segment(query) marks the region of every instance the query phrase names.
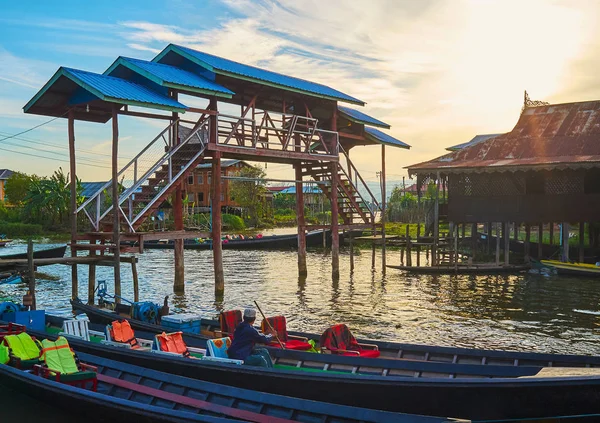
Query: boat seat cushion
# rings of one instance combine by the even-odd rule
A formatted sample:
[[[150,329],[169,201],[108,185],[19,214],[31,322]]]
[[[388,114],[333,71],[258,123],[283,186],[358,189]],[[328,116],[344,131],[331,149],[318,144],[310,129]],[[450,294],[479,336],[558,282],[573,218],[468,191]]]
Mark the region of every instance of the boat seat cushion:
[[[241,323],[242,319],[242,314],[240,310],[231,310],[229,311],[221,312],[219,318],[221,333],[228,334],[231,339],[232,338],[236,328]]]
[[[229,359],[227,351],[231,344],[231,339],[228,337],[223,337],[225,338],[211,339],[207,340],[208,351],[212,357]]]
[[[379,357],[380,353],[377,347],[373,345],[374,349],[366,349],[361,346],[345,324],[337,324],[329,328],[321,335],[320,342],[320,346],[329,350],[334,354],[351,355],[357,356],[356,355],[345,351],[355,351],[359,353],[361,357],[375,358]]]

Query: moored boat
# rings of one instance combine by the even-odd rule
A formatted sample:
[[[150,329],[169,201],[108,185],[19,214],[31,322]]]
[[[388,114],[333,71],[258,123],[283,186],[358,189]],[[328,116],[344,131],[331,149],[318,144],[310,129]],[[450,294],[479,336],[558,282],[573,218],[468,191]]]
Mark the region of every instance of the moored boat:
[[[41,250],[33,251],[33,259],[52,258],[59,258],[64,256],[67,246],[55,247]],[[10,260],[27,259],[27,253],[18,253],[12,254],[0,255],[0,262],[3,260]]]
[[[465,264],[458,264],[457,266],[451,265],[425,266],[416,266],[386,265],[389,268],[405,271],[410,273],[425,274],[487,274],[510,273],[517,273],[528,270],[531,266],[527,265],[498,265],[476,264],[469,265]]]
[[[17,274],[16,274],[5,277],[0,277],[0,285],[7,284],[18,284],[23,282],[21,275]]]
[[[424,423],[450,422],[454,419],[393,413],[291,398],[180,377],[79,352],[79,360],[97,368],[97,392],[63,384],[5,365],[0,365],[0,383],[52,404],[61,405],[75,416],[84,417],[102,416],[103,420],[121,421],[174,422],[228,422],[239,421],[283,423],[297,421],[334,421],[342,423],[375,422]]]
[[[72,339],[72,347],[76,350],[193,378],[244,388],[334,403],[416,414],[442,415],[473,419],[538,418],[579,413],[600,413],[600,371],[596,369],[563,369],[562,376],[543,377],[544,368],[532,366],[512,366],[488,364],[459,364],[396,359],[374,359],[276,349],[270,349],[276,368],[271,369],[163,355]],[[135,336],[151,338],[152,334],[137,330]],[[568,371],[587,372],[585,376],[575,377]],[[52,337],[48,334],[32,332],[37,337]],[[192,337],[184,336],[187,343]]]
[[[540,260],[539,263],[543,266],[550,268],[554,270],[561,275],[584,276],[591,277],[595,278],[600,277],[600,267],[594,264],[583,263],[579,263],[563,262],[556,260]]]

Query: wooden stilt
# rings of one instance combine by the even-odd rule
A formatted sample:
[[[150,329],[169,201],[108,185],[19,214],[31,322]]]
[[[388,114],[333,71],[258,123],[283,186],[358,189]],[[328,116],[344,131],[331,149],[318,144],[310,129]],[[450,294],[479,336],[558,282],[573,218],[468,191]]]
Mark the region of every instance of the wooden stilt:
[[[74,121],[74,110],[70,109],[68,113],[68,133],[69,147],[70,169],[70,212],[71,234],[71,257],[77,257],[77,251],[74,247],[77,241],[77,186],[76,165],[75,144]],[[72,299],[78,298],[78,272],[77,265],[73,264],[71,267],[72,291]]]
[[[508,265],[509,263],[510,242],[509,229],[510,222],[504,222],[504,226],[505,230],[504,229],[505,234],[504,241],[504,265]]]
[[[118,165],[118,142],[119,138],[118,119],[118,112],[119,106],[114,103],[112,110],[112,186],[113,240],[115,246],[114,253],[114,286],[115,302],[120,303],[121,294],[120,261],[120,221],[119,196]]]
[[[224,294],[224,279],[222,253],[221,234],[221,203],[220,199],[221,179],[221,156],[220,152],[215,152],[213,156],[212,165],[212,191],[213,195],[211,199],[212,217],[212,228],[211,228],[213,244],[213,259],[215,282],[215,294],[217,298],[221,298]],[[218,140],[218,134],[217,115],[212,115],[210,123],[209,143],[216,145]],[[212,111],[217,111],[218,107],[216,97],[211,97],[209,107]]]
[[[410,235],[409,223],[406,226],[406,260],[407,266],[412,266],[412,243]]]
[[[539,222],[538,227],[538,249],[537,256],[540,260],[543,256],[543,228],[544,224]]]
[[[88,281],[88,304],[93,305],[95,301],[94,294],[95,296],[96,273],[96,264],[89,264]],[[96,257],[96,250],[92,248],[89,252],[89,257]],[[92,240],[94,241],[90,241],[90,244],[96,244],[96,240]]]
[[[339,249],[338,208],[337,187],[338,183],[337,162],[332,162],[330,166],[331,170],[331,199],[330,197],[331,205],[331,216],[332,220],[331,225],[331,233],[332,241],[331,245],[332,265],[332,275],[335,277],[339,277]]]
[[[440,179],[440,175],[438,171],[435,184],[434,217],[433,240],[433,244],[431,250],[431,262],[433,266],[437,266],[437,248],[439,240],[439,191],[438,186]]]
[[[561,226],[561,231],[562,231],[561,235],[562,241],[562,261],[565,262],[570,262],[569,242],[570,226],[569,222],[563,222]]]
[[[554,243],[554,223],[552,222],[550,222],[549,227],[549,237],[550,237],[549,241],[549,245],[553,245]]]
[[[416,264],[418,268],[420,265],[420,255],[421,249],[420,245],[417,245],[416,248]],[[417,243],[419,243],[420,233],[420,224],[417,225],[417,230],[416,239]]]
[[[35,292],[36,290],[35,269],[33,255],[34,254],[33,249],[33,241],[29,238],[27,249],[28,271],[28,287],[29,293],[31,297],[31,303],[30,310],[36,310],[36,296]]]
[[[529,223],[525,223],[525,230],[524,257],[525,263],[529,263],[531,258],[530,244],[531,236],[531,227]]]
[[[349,233],[349,245],[350,265],[350,272],[353,272],[354,270],[354,258],[353,241],[353,237],[352,230],[350,230]]]
[[[300,164],[294,165],[295,173],[296,187],[295,185],[296,193],[296,210],[297,220],[298,242],[298,271],[300,276],[304,276],[307,275],[306,251],[306,233],[305,226],[304,205],[303,184],[299,181],[302,181],[302,170]]]
[[[134,297],[134,302],[138,302],[139,300],[139,285],[137,268],[136,261],[135,257],[134,256],[131,262],[131,267],[133,283]]]
[[[466,226],[466,225],[467,224],[463,223],[461,225],[461,239],[464,239],[465,238],[466,228],[465,230]],[[457,234],[458,236],[458,231]]]
[[[520,224],[516,222],[514,222],[513,225],[513,238],[515,242],[519,241],[519,229]]]
[[[495,223],[496,229],[496,253],[495,251],[496,266],[500,266],[500,244],[501,238],[500,223]]]
[[[382,196],[382,200],[381,204],[382,212],[381,220],[382,228],[382,274],[385,275],[386,269],[386,227],[385,229],[386,221],[386,172],[385,145],[381,144],[381,153],[382,167],[381,174]],[[407,262],[411,262],[410,255],[410,247],[408,247],[407,254]]]
[[[580,221],[579,226],[579,259],[578,257],[579,263],[584,263],[585,257],[585,223]]]
[[[491,248],[492,225],[492,223],[490,222],[488,222],[486,225],[487,240],[486,241],[486,254],[490,254]]]
[[[185,287],[184,249],[184,239],[176,239],[174,242],[174,286],[173,288],[175,292],[183,292]],[[184,192],[181,183],[175,190],[173,196],[173,208],[174,224],[175,230],[180,231],[184,230],[183,215],[183,196]],[[176,147],[180,142],[179,138],[178,123],[173,126],[171,146]],[[173,112],[172,118],[175,123],[178,119],[178,114]],[[172,93],[172,97],[177,101],[177,93]]]
[[[472,223],[471,228],[471,258],[473,262],[475,261],[478,242],[477,223]]]

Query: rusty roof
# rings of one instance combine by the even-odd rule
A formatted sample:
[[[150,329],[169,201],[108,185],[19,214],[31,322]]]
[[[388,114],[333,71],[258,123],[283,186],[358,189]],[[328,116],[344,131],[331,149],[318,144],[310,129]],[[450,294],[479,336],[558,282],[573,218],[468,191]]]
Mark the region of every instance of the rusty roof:
[[[531,107],[524,110],[512,131],[426,162],[408,166],[409,174],[437,172],[446,173],[479,172],[512,171],[535,169],[556,169],[590,167],[600,167],[600,100],[593,101]]]

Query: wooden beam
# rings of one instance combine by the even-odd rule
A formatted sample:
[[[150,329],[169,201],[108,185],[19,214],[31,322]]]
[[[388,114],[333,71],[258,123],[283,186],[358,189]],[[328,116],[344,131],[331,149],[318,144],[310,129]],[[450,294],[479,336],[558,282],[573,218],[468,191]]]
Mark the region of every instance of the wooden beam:
[[[171,120],[171,116],[167,115],[154,114],[150,113],[139,112],[135,112],[127,110],[122,110],[118,112],[119,115],[123,115],[137,117],[154,119],[165,120]]]
[[[304,210],[304,203],[303,186],[301,182],[297,182],[295,186],[296,190],[296,210],[297,220],[298,242],[298,271],[300,276],[304,276],[307,275],[306,251],[306,236]],[[300,165],[294,165],[295,173],[295,180],[302,181],[302,170]]]
[[[288,151],[272,150],[261,148],[257,148],[237,147],[232,145],[214,144],[207,144],[207,151],[217,151],[226,154],[232,155],[232,157],[248,155],[249,156],[254,157],[254,160],[259,160],[263,158],[277,158],[292,161],[314,161],[316,160],[330,162],[338,162],[338,156],[328,155],[318,155]]]
[[[77,236],[77,183],[76,166],[75,143],[74,120],[74,112],[72,108],[68,113],[68,132],[69,148],[70,170],[70,212],[71,234],[71,243],[75,243]],[[72,291],[72,298],[73,300],[78,297],[78,272],[77,265],[75,264],[71,267]],[[77,257],[77,250],[71,248],[71,257]]]
[[[120,223],[118,179],[118,142],[119,138],[118,119],[119,107],[115,104],[112,109],[112,182],[112,186],[113,240],[114,245],[120,246]],[[119,248],[114,248],[114,288],[115,302],[120,304],[121,290],[120,267],[120,252]]]

